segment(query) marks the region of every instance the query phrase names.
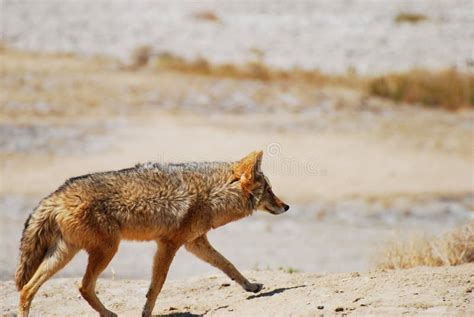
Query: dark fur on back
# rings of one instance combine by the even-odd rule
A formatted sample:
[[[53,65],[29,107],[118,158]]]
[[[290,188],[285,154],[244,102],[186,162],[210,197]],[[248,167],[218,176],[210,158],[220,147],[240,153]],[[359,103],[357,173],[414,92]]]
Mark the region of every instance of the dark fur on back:
[[[22,236],[23,236],[26,230],[29,225],[32,215],[31,213],[30,213],[24,224],[24,227],[22,232]]]

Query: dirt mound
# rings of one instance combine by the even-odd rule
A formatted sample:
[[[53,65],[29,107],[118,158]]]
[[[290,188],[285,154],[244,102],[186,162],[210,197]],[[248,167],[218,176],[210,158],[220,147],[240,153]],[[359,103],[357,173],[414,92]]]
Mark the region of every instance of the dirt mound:
[[[247,293],[223,275],[210,276],[181,281],[168,281],[158,299],[154,313],[167,316],[222,315],[248,316],[281,315],[313,316],[317,314],[330,314],[339,313],[361,315],[400,315],[404,314],[451,315],[474,315],[474,263],[461,266],[433,268],[425,267],[395,271],[378,271],[363,273],[318,274],[314,273],[289,273],[281,271],[253,271],[246,274],[252,280],[257,280],[265,285],[264,289],[258,294]],[[66,316],[93,315],[93,311],[80,296],[77,288],[80,280],[76,278],[51,280],[40,290],[33,304],[32,313],[51,316]],[[98,293],[100,297],[109,308],[121,316],[136,316],[140,312],[145,300],[148,282],[143,280],[121,280],[101,279],[98,284]],[[13,281],[0,283],[0,313],[4,315],[16,312],[17,296]]]

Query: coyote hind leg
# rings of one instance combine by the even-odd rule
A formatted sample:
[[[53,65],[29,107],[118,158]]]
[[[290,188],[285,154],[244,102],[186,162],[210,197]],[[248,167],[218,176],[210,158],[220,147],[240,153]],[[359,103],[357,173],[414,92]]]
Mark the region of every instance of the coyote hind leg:
[[[95,293],[96,282],[98,277],[107,266],[117,251],[119,243],[118,241],[114,241],[106,246],[102,245],[94,249],[88,250],[89,256],[87,268],[81,284],[80,291],[83,297],[90,305],[96,311],[102,316],[115,316],[117,315],[105,308]]]
[[[78,248],[66,242],[60,238],[56,242],[47,252],[42,262],[33,276],[27,284],[20,290],[19,316],[28,316],[31,303],[36,293],[41,286],[45,282],[52,276],[66,265],[74,256],[79,250]]]

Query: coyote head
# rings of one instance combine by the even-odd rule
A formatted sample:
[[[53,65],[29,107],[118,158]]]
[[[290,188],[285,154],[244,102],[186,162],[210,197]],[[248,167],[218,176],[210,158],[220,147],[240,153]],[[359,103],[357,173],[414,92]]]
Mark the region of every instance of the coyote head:
[[[261,170],[261,164],[263,153],[262,151],[256,151],[251,153],[236,163],[234,167],[234,174],[235,180],[240,182],[241,188],[248,197],[252,204],[253,208],[271,213],[272,214],[280,214],[285,212],[289,209],[289,205],[286,204],[273,193],[271,185],[268,179]]]

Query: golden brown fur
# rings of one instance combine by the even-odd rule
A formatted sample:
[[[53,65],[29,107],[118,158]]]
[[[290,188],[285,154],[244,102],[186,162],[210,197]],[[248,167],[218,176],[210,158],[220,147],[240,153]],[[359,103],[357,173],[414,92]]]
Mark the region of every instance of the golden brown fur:
[[[114,256],[122,239],[135,240],[155,240],[159,247],[154,260],[152,278],[142,316],[150,316],[157,297],[162,287],[172,260],[178,249],[182,246],[203,260],[220,269],[248,291],[258,292],[263,285],[250,283],[233,265],[209,244],[206,234],[209,230],[252,214],[255,209],[262,209],[278,215],[290,208],[275,196],[267,179],[260,170],[262,151],[252,153],[238,162],[224,162],[169,164],[148,163],[124,170],[92,174],[70,179],[54,193],[42,200],[25,224],[20,250],[20,258],[16,274],[16,281],[20,294],[19,313],[24,316],[28,314],[33,297],[43,283],[68,263],[79,250],[84,249],[90,256],[80,289],[82,296],[102,316],[115,316],[100,301],[95,292],[95,284],[98,277]]]

